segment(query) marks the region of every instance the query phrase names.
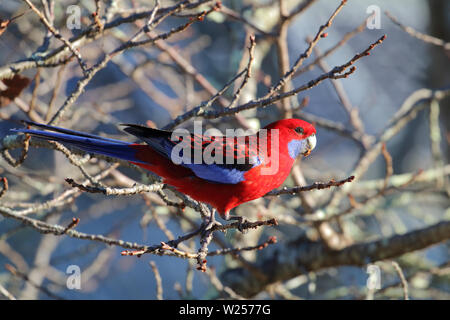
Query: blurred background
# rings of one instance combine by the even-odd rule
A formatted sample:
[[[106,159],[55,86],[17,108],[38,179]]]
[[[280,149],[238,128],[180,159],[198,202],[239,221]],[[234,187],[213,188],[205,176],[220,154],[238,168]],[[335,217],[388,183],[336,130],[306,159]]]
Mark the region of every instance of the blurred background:
[[[225,9],[211,14],[185,31],[169,38],[163,45],[138,47],[117,56],[93,78],[59,124],[63,127],[129,141],[134,140],[118,128],[118,123],[137,123],[162,128],[175,118],[212,96],[205,81],[217,91],[246,65],[249,34],[257,35],[252,77],[239,99],[240,104],[264,95],[268,87],[280,78],[279,49],[266,33],[275,32],[280,19],[280,1],[221,1]],[[450,2],[437,0],[360,0],[347,3],[303,66],[307,66],[321,53],[326,52],[362,24],[378,8],[379,28],[370,29],[363,27],[324,59],[328,70],[346,62],[386,33],[386,41],[356,63],[357,71],[347,79],[338,80],[350,106],[356,110],[369,140],[381,133],[408,97],[421,88],[448,90],[450,85],[450,51],[411,36],[388,18],[386,10],[404,25],[448,42],[450,38]],[[121,256],[122,248],[65,236],[43,235],[15,220],[2,217],[0,221],[0,284],[16,297],[23,299],[156,299],[156,281],[148,262],[154,261],[161,275],[164,299],[196,298],[204,299],[217,298],[217,288],[211,284],[211,277],[194,269],[196,261],[146,254],[139,258]],[[421,112],[387,143],[386,147],[392,157],[393,180],[403,174],[412,174],[420,170],[443,169],[418,188],[413,185],[365,205],[339,221],[341,232],[356,242],[391,236],[450,219],[448,184],[449,98],[438,101],[438,150],[434,152],[430,135],[430,109]],[[66,205],[35,211],[31,217],[54,224],[67,225],[73,217],[81,218],[76,230],[146,244],[157,244],[168,239],[155,220],[156,215],[176,237],[192,229],[192,222],[199,224],[199,215],[190,208],[183,212],[165,205],[154,196],[150,202],[140,195],[117,197],[82,193]],[[0,200],[1,205],[19,210],[53,199],[69,188],[63,179],[69,177],[82,182],[82,174],[61,153],[45,148],[31,148],[23,164],[15,168],[0,158],[0,176],[8,177],[9,189]],[[280,226],[262,228],[243,234],[233,231],[216,236],[224,243],[242,247],[255,244],[273,234],[278,237],[277,247],[300,237],[316,238],[314,227],[302,225],[305,199],[295,196],[259,199],[240,206],[235,213],[254,220],[260,217],[280,217]],[[260,291],[257,298],[362,299],[368,298],[367,267],[346,266],[307,272],[281,284],[283,288]],[[22,0],[3,0],[0,4],[0,19],[9,19],[27,10],[27,13],[10,24],[0,37],[0,67],[40,55],[62,44],[58,40],[44,41],[47,32],[36,15]],[[358,143],[334,130],[317,125],[318,144],[311,156],[301,161],[300,168],[306,184],[345,178],[351,174],[363,151]],[[44,121],[48,121],[74,90],[82,75],[80,66],[74,58],[70,63],[50,67],[32,68],[19,73],[32,81],[19,97]],[[418,299],[450,299],[449,241],[429,248],[400,256],[397,260],[408,278],[410,297]],[[332,82],[328,80],[290,99],[292,106],[307,105],[293,115],[319,121],[328,119],[346,128],[351,127],[348,113]],[[313,37],[341,2],[317,0],[290,22],[287,33],[287,44],[290,66],[308,46],[307,38]],[[96,1],[54,1],[54,26],[68,39],[79,34],[92,23],[91,13],[96,10]],[[82,46],[80,51],[89,67],[133,36],[149,17],[133,23],[121,24]],[[270,106],[241,112],[239,118],[202,119],[204,129],[258,128],[283,117],[283,107],[278,103]],[[100,17],[109,21],[135,13],[137,8],[153,9],[153,1],[101,1]],[[401,299],[403,295],[396,270],[387,262],[381,262],[381,290],[368,297],[378,299]],[[386,165],[382,156],[378,156],[358,182],[361,187],[354,187],[354,197],[364,197],[376,191],[369,186],[385,177]],[[19,126],[18,121],[31,115],[13,102],[0,108],[0,138],[7,136],[10,129]],[[117,185],[120,174],[143,183],[150,182],[148,173],[120,165],[115,175],[103,181],[108,185]],[[239,266],[239,262],[229,256],[217,256],[207,259],[218,275],[230,268]],[[67,267],[76,264],[82,272],[81,289],[70,290],[66,287]],[[325,71],[316,65],[293,78],[291,84],[295,88],[321,75]],[[81,29],[67,29],[67,9],[71,4],[81,8]],[[185,22],[186,17],[169,17],[156,28],[157,33],[165,32]],[[322,210],[334,190],[311,191],[312,200]],[[271,247],[261,251],[242,253],[243,257],[252,263],[273,254]],[[103,160],[85,158],[86,170],[92,174],[105,167]],[[195,68],[196,74],[185,72],[177,57]],[[281,1],[288,9],[297,7],[302,1]],[[53,1],[32,1],[40,10]],[[287,187],[297,185],[298,180],[291,176],[286,182]],[[162,8],[173,5],[175,1],[160,0]],[[244,18],[249,24],[232,18],[230,11]],[[199,240],[194,238],[188,245],[195,251]],[[10,151],[15,158],[20,157],[21,149]],[[192,130],[191,120],[180,125]],[[224,98],[232,99],[233,90],[228,90]],[[6,265],[10,265],[19,273],[14,276]],[[220,244],[212,243],[210,250],[218,249]],[[346,199],[338,206],[346,208]]]

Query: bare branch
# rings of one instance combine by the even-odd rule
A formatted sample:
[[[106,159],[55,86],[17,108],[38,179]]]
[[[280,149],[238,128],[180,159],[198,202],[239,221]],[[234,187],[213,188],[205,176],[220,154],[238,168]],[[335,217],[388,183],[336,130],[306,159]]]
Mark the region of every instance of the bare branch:
[[[355,178],[355,176],[351,176],[343,180],[338,181],[332,180],[326,183],[322,183],[316,182],[313,184],[309,186],[299,186],[291,188],[289,188],[285,187],[279,190],[274,190],[266,194],[265,196],[278,196],[284,194],[289,194],[293,195],[302,192],[314,190],[319,190],[334,187],[339,187],[345,184],[346,183],[352,182]]]
[[[395,258],[403,254],[428,247],[450,239],[450,221],[444,221],[425,228],[412,231],[402,235],[395,235],[374,241],[355,244],[340,250],[332,250],[320,243],[306,243],[286,246],[278,248],[268,259],[260,262],[259,266],[267,276],[266,281],[262,281],[249,275],[247,271],[241,268],[227,270],[221,277],[223,282],[239,294],[249,298],[264,289],[270,283],[287,280],[310,271],[316,271],[325,268],[347,265],[362,266],[376,261]]]
[[[411,27],[403,25],[404,24],[400,23],[398,19],[392,15],[389,11],[385,11],[385,13],[393,23],[400,27],[400,28],[411,36],[427,43],[442,47],[446,50],[450,50],[450,42],[446,42],[443,40],[417,31]]]
[[[150,261],[150,265],[154,274],[156,282],[156,296],[157,300],[163,300],[163,289],[161,277],[158,269],[155,262],[154,261]]]

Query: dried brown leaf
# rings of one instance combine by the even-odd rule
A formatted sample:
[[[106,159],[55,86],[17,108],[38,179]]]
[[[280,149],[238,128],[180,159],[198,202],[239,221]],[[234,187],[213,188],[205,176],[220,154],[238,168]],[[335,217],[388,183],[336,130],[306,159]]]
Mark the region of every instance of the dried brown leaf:
[[[13,78],[9,79],[4,79],[2,80],[4,84],[8,88],[0,91],[0,108],[6,106],[17,97],[20,95],[23,90],[29,85],[31,81],[29,78],[16,74]]]

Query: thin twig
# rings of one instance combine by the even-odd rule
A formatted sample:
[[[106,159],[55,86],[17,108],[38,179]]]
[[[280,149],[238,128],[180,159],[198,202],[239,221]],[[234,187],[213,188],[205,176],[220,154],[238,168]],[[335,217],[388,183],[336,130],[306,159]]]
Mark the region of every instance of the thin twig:
[[[228,108],[233,108],[238,101],[240,97],[242,90],[248,82],[249,78],[251,77],[252,65],[254,58],[254,52],[256,44],[255,38],[252,34],[249,38],[250,40],[250,45],[248,49],[248,54],[249,56],[247,66],[245,70],[245,73],[244,78],[240,86],[233,96],[233,98],[227,107]]]
[[[301,54],[295,62],[291,69],[287,71],[285,75],[279,79],[278,83],[270,88],[268,93],[266,97],[271,97],[275,92],[279,91],[286,82],[286,81],[290,80],[293,75],[307,58],[310,56],[314,47],[318,42],[321,38],[326,29],[332,25],[334,19],[343,8],[347,1],[343,0],[333,13],[325,24],[320,27],[317,33],[303,54]]]
[[[334,67],[329,73],[325,73],[303,85],[284,93],[277,94],[267,98],[260,98],[246,103],[231,109],[227,109],[219,111],[208,111],[201,115],[204,118],[217,118],[223,116],[236,114],[236,113],[255,108],[265,107],[283,99],[296,95],[301,92],[311,89],[327,79],[333,79],[347,77],[354,71],[353,66],[354,63],[363,57],[370,55],[370,51],[380,44],[387,38],[384,34],[383,36],[373,43],[361,53],[357,54],[351,59],[343,65]],[[351,71],[346,72],[347,69],[352,67]]]
[[[57,295],[52,292],[47,288],[41,285],[36,283],[29,278],[28,275],[18,270],[13,266],[9,264],[6,264],[5,267],[11,274],[22,279],[45,294],[49,297],[58,300],[63,300],[63,298]]]
[[[82,57],[79,51],[73,46],[71,42],[63,37],[53,26],[46,18],[43,13],[36,8],[30,0],[24,0],[27,4],[38,16],[41,21],[50,32],[68,48],[77,59],[79,64],[85,75],[87,74],[88,70],[87,66]]]
[[[23,141],[23,148],[21,154],[17,160],[13,158],[10,154],[7,149],[0,150],[3,157],[11,166],[16,167],[20,166],[25,160],[28,154],[29,145],[31,136],[29,135],[25,135],[25,137]]]
[[[6,299],[11,300],[17,300],[7,289],[0,284],[0,294],[4,296]]]
[[[162,283],[161,276],[155,262],[154,261],[150,261],[149,263],[154,274],[156,282],[156,296],[157,300],[163,300],[163,288]]]
[[[408,283],[402,270],[400,266],[396,261],[392,261],[392,264],[398,275],[400,279],[402,285],[404,297],[404,300],[409,300],[408,287]]]
[[[3,185],[1,190],[0,193],[0,198],[6,193],[9,187],[8,185],[8,181],[6,177],[1,177],[0,180],[2,184]]]
[[[422,41],[428,43],[438,46],[442,47],[446,50],[450,50],[450,42],[446,42],[443,40],[417,31],[411,27],[403,25],[404,24],[400,23],[398,19],[392,15],[389,11],[385,11],[385,13],[392,22],[398,26],[404,31],[409,34],[409,35]]]
[[[162,189],[164,185],[162,184],[144,185],[140,185],[136,184],[135,186],[128,188],[116,188],[104,186],[105,187],[99,186],[89,186],[81,184],[76,183],[73,179],[69,178],[64,179],[68,184],[81,190],[82,191],[90,193],[101,193],[105,195],[112,196],[112,195],[119,196],[117,195],[124,196],[131,195],[149,192],[154,192]]]
[[[362,22],[358,27],[351,31],[345,34],[340,41],[339,41],[333,46],[322,54],[318,55],[312,62],[296,71],[293,76],[294,78],[297,77],[305,72],[312,70],[320,61],[329,56],[337,50],[343,46],[352,38],[356,35],[364,31],[367,25],[367,21],[373,17],[373,15],[371,15]]]
[[[330,181],[326,183],[322,183],[316,182],[314,184],[307,186],[300,186],[289,188],[285,187],[281,189],[277,190],[274,190],[266,194],[265,196],[278,196],[284,194],[289,194],[293,195],[302,192],[314,190],[319,190],[334,187],[339,187],[345,184],[345,183],[349,183],[353,181],[355,178],[355,176],[351,176],[347,178],[339,181],[331,180]]]

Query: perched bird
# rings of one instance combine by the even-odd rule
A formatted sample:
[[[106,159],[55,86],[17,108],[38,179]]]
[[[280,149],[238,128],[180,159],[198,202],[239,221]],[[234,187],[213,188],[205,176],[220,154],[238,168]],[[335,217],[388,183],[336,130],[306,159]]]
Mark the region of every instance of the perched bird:
[[[281,185],[288,176],[297,156],[301,155],[308,156],[316,144],[316,131],[313,125],[300,119],[285,119],[270,124],[253,135],[245,136],[207,136],[160,130],[133,124],[125,124],[124,130],[142,140],[145,144],[131,143],[33,122],[25,122],[29,125],[42,129],[13,129],[14,131],[29,134],[33,136],[62,143],[82,150],[89,153],[99,154],[124,160],[151,171],[163,178],[164,183],[173,186],[179,191],[190,196],[194,199],[209,204],[216,209],[225,220],[236,219],[236,217],[230,217],[230,210],[241,204],[258,198]]]

